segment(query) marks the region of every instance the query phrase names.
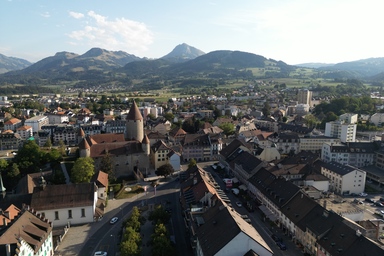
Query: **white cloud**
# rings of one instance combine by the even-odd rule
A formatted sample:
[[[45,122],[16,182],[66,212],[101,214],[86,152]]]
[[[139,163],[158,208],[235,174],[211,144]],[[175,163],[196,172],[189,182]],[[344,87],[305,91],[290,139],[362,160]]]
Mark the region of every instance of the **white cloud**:
[[[42,13],[39,15],[45,18],[49,18],[51,16],[49,12],[45,12],[43,13]]]
[[[70,16],[76,19],[80,19],[84,17],[84,14],[71,11],[69,13]]]
[[[153,34],[144,23],[139,22],[122,18],[117,18],[113,20],[109,20],[108,17],[103,16],[92,11],[87,12],[87,21],[83,24],[83,28],[69,33],[68,36],[77,42],[70,42],[73,44],[78,44],[87,45],[91,47],[98,47],[110,50],[121,50],[136,54],[141,54],[147,51],[148,47],[153,41]]]

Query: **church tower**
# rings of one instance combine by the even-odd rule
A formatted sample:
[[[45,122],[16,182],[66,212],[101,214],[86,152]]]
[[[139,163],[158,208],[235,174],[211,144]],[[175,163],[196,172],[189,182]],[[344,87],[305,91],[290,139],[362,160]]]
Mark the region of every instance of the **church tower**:
[[[125,139],[128,140],[136,140],[140,142],[142,142],[144,137],[144,129],[143,118],[134,100],[133,103],[128,114],[126,118],[126,128]]]

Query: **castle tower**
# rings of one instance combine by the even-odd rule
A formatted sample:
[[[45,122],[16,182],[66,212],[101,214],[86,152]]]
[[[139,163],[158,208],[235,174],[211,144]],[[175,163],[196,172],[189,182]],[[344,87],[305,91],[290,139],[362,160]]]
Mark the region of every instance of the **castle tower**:
[[[83,139],[79,144],[79,149],[80,157],[90,157],[90,148],[91,148],[87,140],[87,138],[83,138]]]
[[[84,130],[80,127],[79,126],[77,137],[78,142],[79,144],[82,140],[83,139],[85,138],[85,134]]]
[[[126,130],[125,139],[128,140],[136,140],[140,142],[142,142],[144,137],[144,129],[143,118],[134,100],[133,103],[129,112],[126,118]]]
[[[147,156],[150,154],[150,142],[147,135],[144,135],[144,137],[142,143],[142,148],[144,152]]]

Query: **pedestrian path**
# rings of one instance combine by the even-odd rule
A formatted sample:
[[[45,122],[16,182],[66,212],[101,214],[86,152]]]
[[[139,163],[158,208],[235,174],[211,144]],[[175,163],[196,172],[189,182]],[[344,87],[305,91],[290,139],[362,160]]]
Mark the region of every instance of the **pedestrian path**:
[[[61,163],[61,168],[64,174],[66,180],[66,184],[71,184],[69,175],[68,174],[66,167],[65,162],[61,162],[60,165]]]

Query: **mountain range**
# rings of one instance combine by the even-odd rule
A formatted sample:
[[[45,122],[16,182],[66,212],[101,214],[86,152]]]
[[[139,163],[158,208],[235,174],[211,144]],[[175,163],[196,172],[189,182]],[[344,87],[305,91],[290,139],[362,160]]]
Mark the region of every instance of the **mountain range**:
[[[318,76],[325,78],[356,78],[368,80],[384,80],[384,58],[374,58],[333,64],[315,63],[298,64],[294,66],[248,52],[220,50],[207,53],[184,43],[175,47],[170,53],[158,59],[141,58],[122,51],[110,51],[98,48],[93,48],[81,55],[68,52],[59,52],[54,55],[43,59],[33,64],[25,60],[6,56],[0,54],[0,84],[18,83],[20,80],[27,84],[32,80],[36,83],[43,80],[48,84],[54,84],[58,82],[86,80],[106,82],[122,77],[132,79],[164,76],[169,77],[204,76],[210,78],[223,78],[230,77],[242,78],[255,76],[252,70],[258,68],[261,78],[291,77],[292,72],[301,68],[308,68],[316,70]]]

